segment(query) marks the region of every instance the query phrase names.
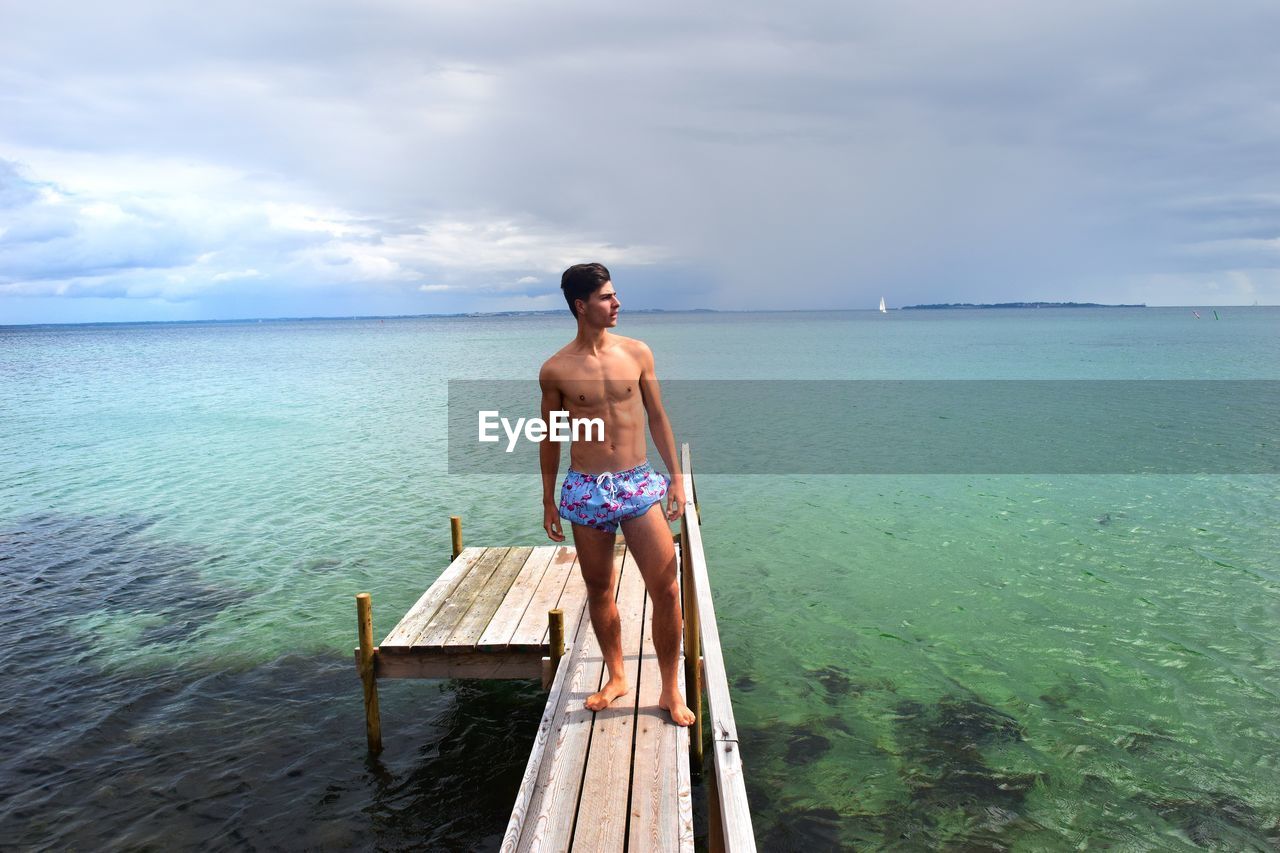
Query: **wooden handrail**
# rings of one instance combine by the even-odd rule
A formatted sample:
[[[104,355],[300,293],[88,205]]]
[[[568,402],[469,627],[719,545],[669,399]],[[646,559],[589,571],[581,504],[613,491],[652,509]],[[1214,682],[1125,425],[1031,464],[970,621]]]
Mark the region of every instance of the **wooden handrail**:
[[[718,799],[719,822],[723,835],[723,849],[732,853],[756,850],[736,727],[721,648],[696,506],[695,511],[683,513],[681,526],[683,559],[688,567],[694,592],[695,617],[699,623],[707,706],[714,752],[713,758]],[[695,495],[688,443],[682,445],[681,474],[686,496]]]

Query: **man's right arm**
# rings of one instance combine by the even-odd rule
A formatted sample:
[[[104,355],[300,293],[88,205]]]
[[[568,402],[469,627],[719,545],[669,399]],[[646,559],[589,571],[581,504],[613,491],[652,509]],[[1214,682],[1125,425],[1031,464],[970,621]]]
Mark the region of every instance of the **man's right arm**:
[[[544,527],[550,539],[557,542],[564,541],[564,537],[555,494],[555,488],[560,458],[560,444],[547,438],[539,443],[539,454],[543,493]],[[544,423],[551,423],[551,412],[562,408],[562,396],[549,362],[541,368],[539,379],[541,390],[541,417]]]

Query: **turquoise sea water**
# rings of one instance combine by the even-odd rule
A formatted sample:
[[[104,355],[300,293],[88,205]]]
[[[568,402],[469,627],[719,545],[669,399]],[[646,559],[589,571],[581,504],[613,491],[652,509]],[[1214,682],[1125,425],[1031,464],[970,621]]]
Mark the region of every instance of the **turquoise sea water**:
[[[0,672],[0,836],[24,847],[156,846],[492,849],[504,826],[542,707],[536,684],[388,681],[381,688],[386,751],[379,762],[364,757],[361,696],[349,654],[355,640],[354,592],[373,593],[376,634],[387,631],[448,561],[448,514],[462,514],[469,545],[543,542],[536,470],[523,479],[447,473],[445,387],[450,378],[525,378],[573,332],[569,316],[0,328],[0,561],[12,645]],[[1280,481],[1267,475],[711,475],[698,478],[707,551],[761,849],[1270,849],[1280,844],[1280,526]],[[619,331],[648,341],[662,377],[678,379],[1280,379],[1280,308],[1236,309],[1202,321],[1182,309],[624,315]]]

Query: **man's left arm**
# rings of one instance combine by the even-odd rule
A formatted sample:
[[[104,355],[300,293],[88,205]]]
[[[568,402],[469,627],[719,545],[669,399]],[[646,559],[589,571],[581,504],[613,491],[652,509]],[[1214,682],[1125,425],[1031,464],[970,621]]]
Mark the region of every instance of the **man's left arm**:
[[[649,430],[658,451],[667,467],[670,484],[668,494],[667,521],[673,521],[679,518],[684,511],[686,503],[682,477],[672,429],[663,405],[652,352],[647,345],[639,343],[639,358],[641,365],[640,389],[647,414]]]

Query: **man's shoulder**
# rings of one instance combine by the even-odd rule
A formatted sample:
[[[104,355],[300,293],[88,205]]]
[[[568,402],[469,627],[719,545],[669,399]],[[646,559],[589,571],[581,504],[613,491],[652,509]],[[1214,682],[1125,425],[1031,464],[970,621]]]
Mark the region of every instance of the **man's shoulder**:
[[[569,352],[572,344],[567,344],[551,356],[542,364],[539,374],[540,379],[545,380],[554,379],[561,375],[565,366],[571,359]]]
[[[639,339],[614,334],[612,337],[616,339],[616,344],[624,349],[625,352],[635,357],[644,357],[650,355],[651,351],[648,345]]]

